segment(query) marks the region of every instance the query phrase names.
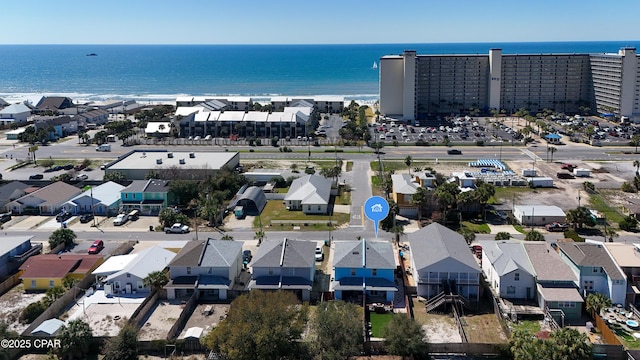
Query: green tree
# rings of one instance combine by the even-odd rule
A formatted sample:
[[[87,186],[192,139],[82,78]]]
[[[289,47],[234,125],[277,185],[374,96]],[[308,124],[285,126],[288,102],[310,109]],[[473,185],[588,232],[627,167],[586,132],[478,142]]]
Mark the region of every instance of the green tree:
[[[407,155],[404,160],[405,165],[407,166],[409,171],[409,175],[411,175],[411,165],[413,162],[413,160],[411,156],[409,155]]]
[[[591,141],[592,137],[595,133],[595,127],[592,125],[588,125],[585,130],[585,135],[589,136],[588,137],[588,140]]]
[[[464,227],[457,231],[464,237],[467,244],[471,244],[475,239],[476,237],[475,233],[471,230]]]
[[[59,298],[66,293],[67,290],[62,286],[57,285],[46,290],[45,296],[46,297],[42,299],[43,304],[48,308],[49,307]]]
[[[124,185],[126,182],[126,178],[124,174],[124,173],[117,171],[112,171],[105,173],[103,179],[104,182],[112,181],[121,185]]]
[[[146,276],[143,280],[143,286],[148,287],[153,291],[157,291],[162,289],[169,281],[167,274],[163,271],[153,271]]]
[[[590,211],[585,207],[578,207],[578,208],[567,211],[566,218],[567,222],[573,224],[575,228],[581,229],[585,225],[589,227],[592,227],[596,225],[595,221]]]
[[[57,229],[50,235],[49,240],[49,247],[52,249],[58,246],[58,245],[63,244],[67,247],[73,245],[75,240],[77,236],[71,229],[66,228],[62,229]]]
[[[624,231],[633,231],[637,230],[638,222],[636,219],[631,216],[626,216],[619,224],[620,229]]]
[[[221,237],[221,240],[225,240],[230,241],[234,240],[234,237],[232,235],[226,234]]]
[[[315,345],[318,353],[322,359],[346,359],[351,356],[358,355],[363,349],[362,312],[362,308],[354,304],[341,301],[327,301],[322,303],[316,308],[314,321],[312,325],[316,333]]]
[[[250,360],[257,359],[274,360],[288,358],[303,358],[304,346],[303,342],[299,341],[306,327],[308,316],[308,308],[304,305],[300,306],[296,297],[293,293],[284,291],[270,292],[264,292],[257,290],[238,297],[231,304],[227,317],[208,333],[202,341],[208,348],[221,353],[232,359],[239,360]]]
[[[511,237],[510,233],[506,232],[498,232],[495,236],[495,240],[509,240]]]
[[[169,190],[174,196],[176,200],[176,204],[181,207],[187,207],[191,201],[199,197],[199,182],[191,180],[177,180],[173,180],[169,182]]]
[[[640,173],[640,160],[634,160],[633,162],[633,166],[636,167],[636,171],[635,175],[639,175]]]
[[[434,194],[438,202],[443,213],[443,216],[445,223],[447,218],[449,210],[456,208],[457,202],[457,197],[460,192],[460,190],[457,184],[453,182],[445,183],[437,187]]]
[[[630,146],[634,146],[635,148],[634,154],[638,152],[638,146],[640,146],[640,136],[638,135],[633,135],[629,144]],[[635,161],[634,162],[635,164]]]
[[[525,241],[544,241],[545,239],[543,234],[535,230],[530,230],[532,231],[527,232],[525,236]]]
[[[46,159],[40,159],[39,164],[41,166],[46,168],[50,168],[55,165],[55,161],[54,160],[45,158]]]
[[[550,161],[553,162],[553,156],[554,154],[557,150],[557,148],[552,146],[548,147],[547,148],[547,152],[551,154]]]
[[[10,331],[8,328],[9,325],[3,320],[1,321],[0,322],[0,339],[13,339],[18,338],[19,334],[18,333],[14,331]],[[6,360],[10,359],[9,354],[9,350],[4,348],[0,347],[0,359],[2,360]]]
[[[598,315],[603,308],[611,307],[612,303],[610,298],[604,294],[598,293],[590,293],[587,297],[585,301],[586,309],[588,311],[592,311]]]
[[[85,359],[89,352],[93,337],[92,329],[89,324],[80,319],[76,319],[63,326],[57,338],[60,340],[61,347],[57,350],[58,357],[64,359]]]
[[[190,224],[188,216],[182,213],[177,212],[172,208],[166,208],[161,210],[158,216],[161,227],[171,227],[173,224],[178,223],[186,224],[186,225]]]
[[[41,300],[36,302],[30,303],[27,307],[23,309],[19,317],[19,320],[21,323],[30,324],[48,308],[45,305]]]
[[[416,205],[417,206],[418,214],[418,220],[422,220],[422,209],[428,200],[430,195],[429,196],[429,192],[426,188],[422,187],[418,187],[415,192],[411,197],[411,203]]]
[[[586,360],[592,358],[592,345],[588,340],[587,335],[573,328],[565,327],[552,333],[549,340],[551,343],[552,355],[551,359],[576,360]]]
[[[421,325],[414,320],[402,314],[396,314],[391,320],[383,332],[385,340],[385,348],[389,354],[402,356],[403,359],[407,358],[418,359],[430,359],[428,344],[424,341],[425,333]]]
[[[138,329],[131,325],[127,325],[121,329],[118,335],[107,341],[103,349],[104,356],[103,360],[136,360],[138,357]]]

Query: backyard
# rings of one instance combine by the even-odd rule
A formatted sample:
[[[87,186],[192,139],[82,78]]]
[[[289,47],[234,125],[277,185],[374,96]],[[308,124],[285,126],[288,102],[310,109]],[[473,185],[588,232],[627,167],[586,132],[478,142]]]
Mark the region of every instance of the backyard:
[[[348,222],[351,216],[347,213],[342,213],[334,212],[333,216],[327,215],[309,215],[305,214],[301,211],[293,211],[287,210],[284,203],[280,200],[270,200],[265,207],[260,218],[256,217],[253,224],[254,228],[260,228],[260,220],[263,226],[269,226],[273,229],[282,230],[291,226],[299,226],[298,230],[321,231],[328,231],[330,227],[333,229]],[[327,225],[330,221],[332,226]],[[275,222],[283,222],[278,224]]]
[[[379,338],[384,338],[384,330],[391,321],[393,316],[396,316],[392,313],[384,313],[378,314],[380,313],[371,312],[370,317],[372,337]],[[405,316],[404,314],[400,316]]]

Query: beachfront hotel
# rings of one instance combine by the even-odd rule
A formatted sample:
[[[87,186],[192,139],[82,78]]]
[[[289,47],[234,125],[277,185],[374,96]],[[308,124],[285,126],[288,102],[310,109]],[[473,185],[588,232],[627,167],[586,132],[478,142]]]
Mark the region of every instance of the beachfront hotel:
[[[571,114],[586,108],[602,113],[628,117],[640,121],[640,81],[638,59],[635,48],[621,48],[618,53],[592,54],[503,54],[501,49],[490,49],[488,54],[462,55],[418,55],[414,50],[405,50],[402,55],[383,56],[380,60],[380,110],[383,115],[409,120],[433,119],[438,115],[467,112],[471,109],[487,110],[492,109],[514,112],[523,107],[534,113],[549,109]]]

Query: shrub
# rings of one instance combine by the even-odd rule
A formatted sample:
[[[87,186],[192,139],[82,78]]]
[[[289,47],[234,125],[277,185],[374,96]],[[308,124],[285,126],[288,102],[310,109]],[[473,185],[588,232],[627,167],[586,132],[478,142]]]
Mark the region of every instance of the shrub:
[[[476,141],[476,146],[484,146],[484,142],[483,140],[480,140]]]
[[[627,182],[624,182],[621,186],[621,190],[624,192],[632,193],[636,193],[637,191],[635,187],[631,184]]]
[[[22,312],[19,318],[20,322],[28,324],[32,323],[35,319],[43,313],[46,309],[45,305],[40,301],[29,304]]]
[[[511,235],[507,232],[498,232],[495,237],[495,240],[509,240],[511,237]]]
[[[634,231],[637,229],[638,221],[634,218],[630,216],[626,216],[619,224],[620,229],[626,231]]]
[[[567,238],[574,240],[576,242],[583,242],[586,240],[580,236],[575,230],[567,230],[563,232],[566,239]]]

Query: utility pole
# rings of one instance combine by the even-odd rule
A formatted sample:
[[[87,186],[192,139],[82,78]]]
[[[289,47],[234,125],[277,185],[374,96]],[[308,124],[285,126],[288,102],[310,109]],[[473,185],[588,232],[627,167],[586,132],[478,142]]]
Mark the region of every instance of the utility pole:
[[[577,198],[578,202],[578,208],[580,208],[581,195],[580,190],[578,190],[578,194]]]

